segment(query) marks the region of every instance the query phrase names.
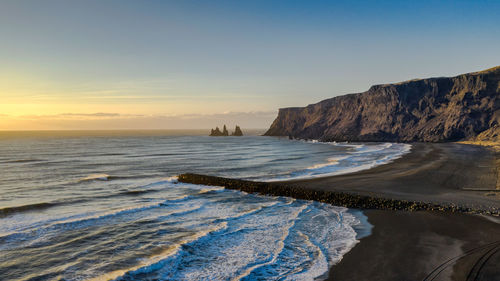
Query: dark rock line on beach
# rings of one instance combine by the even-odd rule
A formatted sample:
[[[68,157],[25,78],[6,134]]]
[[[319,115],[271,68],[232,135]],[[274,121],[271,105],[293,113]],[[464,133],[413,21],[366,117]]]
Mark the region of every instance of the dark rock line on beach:
[[[314,190],[295,186],[290,186],[285,183],[275,183],[251,181],[196,174],[190,173],[185,173],[178,176],[178,182],[211,186],[222,186],[227,189],[237,190],[252,193],[274,196],[282,196],[305,200],[311,200],[349,208],[392,210],[398,210],[415,211],[422,210],[469,213],[493,215],[498,216],[500,213],[497,209],[496,211],[467,208],[451,204],[440,204],[402,200],[365,196],[341,192],[325,191]]]

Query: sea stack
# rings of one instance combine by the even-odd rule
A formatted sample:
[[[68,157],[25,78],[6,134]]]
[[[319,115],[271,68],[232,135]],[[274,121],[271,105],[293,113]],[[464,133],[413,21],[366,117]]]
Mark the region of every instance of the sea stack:
[[[217,126],[215,129],[211,129],[211,132],[209,136],[229,136],[229,133],[226,126],[224,124],[222,132]],[[243,136],[243,134],[241,128],[238,126],[236,126],[234,132],[230,135],[233,136]]]
[[[229,136],[229,133],[226,127],[226,125],[223,126],[223,129],[222,133],[218,127],[217,126],[215,130],[213,129],[212,128],[210,135],[208,136]]]
[[[243,136],[243,135],[242,131],[240,127],[236,125],[235,130],[231,135],[234,136]]]

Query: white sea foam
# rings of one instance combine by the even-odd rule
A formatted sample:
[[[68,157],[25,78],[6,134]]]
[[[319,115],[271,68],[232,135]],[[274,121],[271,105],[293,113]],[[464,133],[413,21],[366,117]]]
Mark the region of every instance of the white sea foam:
[[[245,277],[249,275],[250,273],[256,269],[266,265],[269,265],[276,262],[278,256],[283,250],[285,246],[285,239],[289,236],[290,230],[295,224],[297,218],[309,205],[303,205],[294,212],[291,221],[283,228],[281,237],[279,239],[276,244],[278,245],[273,252],[270,260],[259,264],[256,264],[248,268],[242,273],[232,279],[234,281],[240,280]]]
[[[326,163],[316,164],[306,168],[305,170],[314,170],[326,167],[331,166],[338,164],[339,161],[349,158],[349,156],[341,156],[339,157],[332,157],[327,159],[328,162]]]
[[[217,213],[218,206],[208,206],[209,217],[215,214],[226,223],[224,228],[207,233],[202,231],[199,238],[185,244],[189,246],[187,252],[178,248],[159,259],[148,259],[125,271],[117,271],[126,280],[139,278],[169,280],[222,280],[226,279],[239,280],[248,278],[252,279],[312,280],[324,274],[332,264],[339,261],[342,255],[354,246],[357,241],[352,226],[358,224],[359,220],[351,214],[345,213],[348,209],[330,206],[314,202],[280,200],[259,207],[269,208],[263,214],[256,209],[244,211],[229,217],[222,213]],[[210,263],[199,262],[210,259]],[[287,207],[292,202],[293,206]],[[112,273],[115,277],[119,274]]]
[[[277,181],[314,178],[331,176],[352,173],[370,169],[377,166],[389,163],[401,157],[411,151],[411,144],[387,143],[374,145],[334,143],[334,145],[351,147],[355,150],[346,155],[337,157],[329,157],[326,162],[312,165],[301,170],[293,171],[286,174],[276,175],[273,177],[268,177],[260,178],[260,180],[270,182]]]
[[[54,230],[82,228],[99,223],[103,223],[107,220],[120,216],[126,215],[130,216],[137,213],[165,206],[166,203],[171,202],[178,202],[189,197],[189,195],[181,195],[183,196],[172,197],[168,200],[156,201],[111,210],[102,212],[97,211],[93,212],[83,213],[77,215],[66,217],[62,217],[50,220],[37,222],[9,232],[4,232],[0,238],[4,238],[12,237],[11,241],[15,239],[23,241],[25,246],[33,245],[47,240],[51,238]],[[181,205],[175,210],[165,211],[162,216],[167,216],[195,210],[200,208],[200,206],[191,207]],[[0,250],[8,249],[8,245],[2,245],[5,247],[0,247]]]
[[[87,176],[82,178],[79,180],[80,182],[87,181],[98,180],[102,181],[106,181],[108,180],[110,176],[107,174],[101,173],[103,174],[91,174]]]
[[[222,223],[203,231],[198,232],[187,238],[182,240],[177,243],[166,248],[159,253],[151,256],[146,259],[142,259],[139,264],[133,267],[125,269],[109,272],[99,276],[90,279],[88,280],[95,281],[105,281],[114,279],[118,279],[126,274],[132,274],[147,273],[162,267],[168,258],[178,253],[182,245],[188,244],[201,238],[213,232],[219,231],[227,227],[227,223],[223,222]]]
[[[174,182],[174,183],[178,181],[178,176],[169,176],[171,177],[167,177],[162,180],[164,180],[168,182]]]

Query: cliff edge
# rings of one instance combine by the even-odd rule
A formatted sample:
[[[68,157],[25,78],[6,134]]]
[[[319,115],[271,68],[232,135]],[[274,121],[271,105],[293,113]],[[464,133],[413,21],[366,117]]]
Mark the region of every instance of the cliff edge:
[[[265,135],[270,136],[285,136],[304,139],[318,139],[322,141],[381,141],[404,142],[418,141],[429,142],[440,142],[495,137],[500,134],[500,66],[488,70],[449,77],[419,79],[393,84],[375,85],[365,92],[335,97],[305,107],[281,108],[278,115]]]

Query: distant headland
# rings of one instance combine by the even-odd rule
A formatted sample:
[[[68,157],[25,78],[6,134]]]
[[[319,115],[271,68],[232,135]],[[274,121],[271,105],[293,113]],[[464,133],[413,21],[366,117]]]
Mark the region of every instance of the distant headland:
[[[286,136],[299,139],[317,139],[323,141],[380,141],[403,142],[442,142],[462,140],[500,140],[500,66],[483,71],[465,74],[449,78],[443,77],[439,78],[419,79],[398,83],[372,86],[367,92],[334,97],[305,107],[281,108],[277,117],[265,135],[270,136]]]
[[[226,127],[226,125],[224,125],[222,131],[220,131],[219,127],[214,128],[216,129],[211,129],[211,132],[209,136],[229,136],[229,133]],[[233,136],[244,136],[240,127],[236,125],[234,132],[230,135]]]

